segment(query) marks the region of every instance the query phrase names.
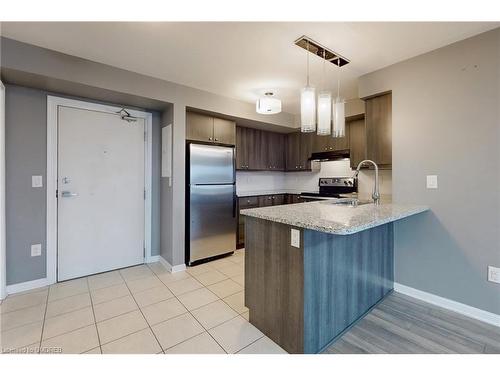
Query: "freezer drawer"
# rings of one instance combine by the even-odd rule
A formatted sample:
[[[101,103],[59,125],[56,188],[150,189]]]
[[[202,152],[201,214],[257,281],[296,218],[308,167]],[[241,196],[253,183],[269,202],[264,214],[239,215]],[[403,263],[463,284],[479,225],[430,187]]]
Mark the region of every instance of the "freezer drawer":
[[[235,182],[234,155],[234,148],[208,145],[194,144],[190,144],[190,185],[201,184],[231,184]]]
[[[190,250],[189,263],[210,257],[235,251],[236,247],[236,228],[235,185],[195,185],[190,187]]]

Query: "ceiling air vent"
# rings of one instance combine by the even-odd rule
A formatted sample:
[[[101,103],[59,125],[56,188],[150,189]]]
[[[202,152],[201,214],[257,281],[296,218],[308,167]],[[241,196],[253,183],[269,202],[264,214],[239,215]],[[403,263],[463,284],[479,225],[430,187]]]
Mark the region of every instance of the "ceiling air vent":
[[[337,66],[343,66],[351,62],[337,53],[323,46],[317,42],[308,37],[304,35],[295,41],[295,45],[307,50],[312,53],[323,59],[332,63]]]

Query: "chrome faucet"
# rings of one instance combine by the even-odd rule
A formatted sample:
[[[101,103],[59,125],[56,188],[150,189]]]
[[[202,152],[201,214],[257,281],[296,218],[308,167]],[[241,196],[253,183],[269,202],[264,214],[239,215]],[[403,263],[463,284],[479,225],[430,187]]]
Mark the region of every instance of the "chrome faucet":
[[[358,164],[357,168],[353,176],[355,178],[357,178],[360,171],[361,166],[365,163],[370,163],[374,165],[375,169],[375,180],[374,187],[372,195],[372,198],[374,202],[374,204],[379,205],[380,203],[379,182],[379,177],[378,166],[374,161],[370,160],[367,159],[362,161]]]

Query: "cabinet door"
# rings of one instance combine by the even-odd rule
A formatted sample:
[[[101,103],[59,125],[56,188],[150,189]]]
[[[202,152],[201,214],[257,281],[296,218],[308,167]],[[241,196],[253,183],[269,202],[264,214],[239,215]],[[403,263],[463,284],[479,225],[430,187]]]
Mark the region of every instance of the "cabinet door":
[[[272,163],[270,159],[270,149],[269,145],[272,140],[270,132],[260,130],[256,130],[256,141],[258,144],[257,150],[258,148],[259,161],[258,166],[259,164],[258,170],[272,170]]]
[[[372,160],[382,166],[388,166],[392,165],[392,96],[390,93],[367,99],[365,103],[366,133],[367,158]]]
[[[267,154],[269,165],[269,169],[272,170],[283,171],[285,168],[285,150],[284,146],[285,142],[285,136],[282,134],[272,132],[268,132],[267,137]]]
[[[252,128],[247,128],[248,146],[248,169],[253,170],[259,170],[263,169],[262,163],[263,161],[261,154],[261,136],[260,131]]]
[[[283,194],[276,194],[278,195],[273,195],[273,205],[281,205],[285,204],[285,198]]]
[[[286,143],[285,162],[287,171],[299,171],[300,139],[300,133],[295,132],[287,134],[286,139]]]
[[[330,135],[323,136],[317,135],[314,136],[313,145],[313,152],[323,152],[328,151],[328,148],[331,137]]]
[[[366,159],[366,143],[365,122],[364,118],[359,120],[356,120],[349,123],[350,147],[350,164],[351,168],[357,168],[358,164],[363,160]]]
[[[313,144],[316,134],[314,133],[299,133],[299,140],[300,150],[298,163],[299,165],[299,170],[311,170],[311,163],[309,159],[311,157]]]
[[[350,144],[349,140],[350,140],[349,128],[349,124],[346,123],[345,135],[344,137],[336,138],[330,137],[332,141],[333,149],[336,150],[346,150],[350,148]]]
[[[186,112],[186,139],[190,140],[208,142],[213,142],[213,132],[214,118],[209,116],[204,115],[192,112]]]
[[[214,118],[213,123],[213,138],[214,142],[223,144],[234,145],[236,141],[236,125],[234,121],[227,120],[218,118]]]
[[[262,195],[264,196],[259,196],[259,207],[263,207],[272,206],[273,204],[273,200],[271,195]]]
[[[248,160],[250,142],[248,128],[240,127],[236,127],[236,170],[244,170],[249,169]]]

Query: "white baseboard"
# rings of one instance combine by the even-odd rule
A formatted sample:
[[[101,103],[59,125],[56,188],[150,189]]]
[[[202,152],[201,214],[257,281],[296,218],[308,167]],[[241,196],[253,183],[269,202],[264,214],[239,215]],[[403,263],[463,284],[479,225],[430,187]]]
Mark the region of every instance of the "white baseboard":
[[[7,294],[12,294],[21,292],[46,286],[51,284],[51,283],[48,278],[41,278],[43,279],[39,279],[11,285],[7,285]]]
[[[184,264],[177,265],[173,266],[167,261],[162,257],[160,256],[159,258],[159,262],[165,266],[171,273],[180,272],[178,271],[183,271],[186,269],[186,265]]]
[[[145,259],[145,262],[148,263],[152,263],[159,262],[161,257],[160,255],[156,255],[154,256],[150,256]]]
[[[395,291],[446,309],[459,313],[468,317],[473,318],[500,327],[500,315],[499,315],[483,310],[458,302],[448,299],[426,292],[403,285],[395,282],[394,287]]]

